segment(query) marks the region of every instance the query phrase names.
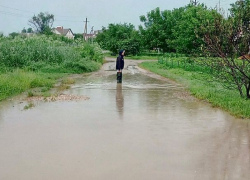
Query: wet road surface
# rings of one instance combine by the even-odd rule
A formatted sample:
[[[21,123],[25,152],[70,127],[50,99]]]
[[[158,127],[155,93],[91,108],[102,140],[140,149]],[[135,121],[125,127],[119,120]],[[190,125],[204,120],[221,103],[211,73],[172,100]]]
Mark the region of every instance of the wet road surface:
[[[182,86],[141,70],[136,67],[138,61],[126,61],[127,68],[124,72],[123,85],[117,85],[115,80],[117,72],[113,71],[114,62],[107,63],[99,72],[81,76],[73,87],[66,91],[65,94],[83,95],[89,97],[88,101],[54,102],[38,102],[35,108],[25,111],[19,101],[8,101],[0,103],[0,180],[107,180],[250,180],[250,129],[248,121],[238,120],[222,110],[212,107],[208,104],[189,97],[181,96],[185,92]]]

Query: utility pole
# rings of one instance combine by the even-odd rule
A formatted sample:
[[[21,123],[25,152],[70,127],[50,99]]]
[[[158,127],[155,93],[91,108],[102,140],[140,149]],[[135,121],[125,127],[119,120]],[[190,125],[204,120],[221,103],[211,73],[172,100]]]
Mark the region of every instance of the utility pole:
[[[89,21],[88,22],[87,17],[85,22],[84,20],[85,24],[83,36],[84,41],[87,41],[87,28],[88,26],[87,25]]]

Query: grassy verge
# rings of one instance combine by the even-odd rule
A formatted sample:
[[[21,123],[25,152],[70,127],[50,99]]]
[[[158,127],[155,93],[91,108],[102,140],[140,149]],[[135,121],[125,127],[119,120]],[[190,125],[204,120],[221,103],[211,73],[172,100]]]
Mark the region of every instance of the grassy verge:
[[[245,99],[241,98],[237,90],[230,90],[223,87],[221,83],[213,80],[213,76],[209,74],[200,72],[185,71],[185,70],[180,68],[166,69],[166,66],[157,62],[145,62],[141,64],[140,63],[140,67],[162,76],[172,79],[180,83],[184,84],[191,93],[193,95],[201,100],[205,100],[211,103],[215,107],[219,107],[225,110],[238,117],[245,118],[250,118],[250,101]]]
[[[49,73],[33,72],[29,72],[17,69],[12,72],[4,73],[5,74],[0,74],[0,101],[5,99],[11,96],[19,94],[32,88],[41,87],[43,91],[51,89],[57,81],[57,79],[61,78],[67,75],[68,74],[58,73]]]
[[[87,72],[92,72],[98,70],[101,66],[103,62],[103,55],[100,47],[96,44],[91,44],[78,40],[73,40],[61,39],[59,36],[53,37],[41,35],[37,35],[33,37],[25,37],[19,36],[13,39],[8,37],[0,37],[0,101],[9,97],[23,92],[31,88],[42,87],[41,89],[44,93],[51,89],[57,81],[57,79],[69,74],[81,74]],[[62,83],[61,90],[69,88],[69,84],[74,82],[67,81]],[[30,91],[29,96],[34,95]]]

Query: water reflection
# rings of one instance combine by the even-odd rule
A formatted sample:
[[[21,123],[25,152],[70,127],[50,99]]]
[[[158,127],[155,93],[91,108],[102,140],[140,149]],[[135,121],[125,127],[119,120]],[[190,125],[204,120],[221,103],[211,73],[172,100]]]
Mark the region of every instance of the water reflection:
[[[122,118],[123,118],[124,103],[124,99],[122,91],[122,84],[117,84],[116,91],[116,104],[117,110],[119,114],[119,117]]]

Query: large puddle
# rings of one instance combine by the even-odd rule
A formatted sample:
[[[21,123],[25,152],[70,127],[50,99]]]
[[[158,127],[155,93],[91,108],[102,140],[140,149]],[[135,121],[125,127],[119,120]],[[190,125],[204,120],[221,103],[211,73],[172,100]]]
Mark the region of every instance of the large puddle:
[[[133,71],[124,75],[124,85],[117,85],[115,81],[115,75],[101,76],[88,75],[80,81],[69,90],[65,94],[83,95],[89,97],[88,101],[54,102],[43,102],[37,103],[35,108],[24,111],[23,105],[18,102],[3,102],[0,106],[0,180],[142,180],[250,180],[250,133],[249,123],[234,118],[228,114],[203,102],[180,98],[176,94],[184,90],[181,86],[146,76]]]

